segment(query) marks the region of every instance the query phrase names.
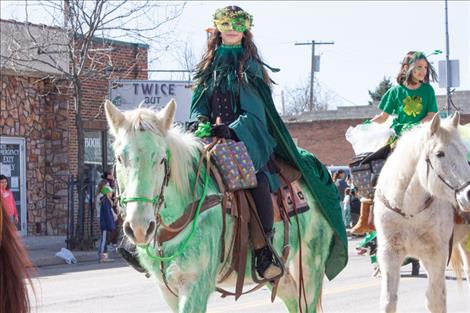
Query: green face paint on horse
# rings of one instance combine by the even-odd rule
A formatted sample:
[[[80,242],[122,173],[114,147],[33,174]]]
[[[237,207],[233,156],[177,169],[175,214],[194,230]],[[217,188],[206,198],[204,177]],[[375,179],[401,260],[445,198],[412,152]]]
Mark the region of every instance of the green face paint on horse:
[[[175,256],[164,260],[164,270],[168,285],[179,297],[174,297],[163,283],[159,260],[152,256],[158,254],[151,244],[158,227],[156,213],[160,214],[162,222],[168,225],[183,215],[187,206],[202,195],[205,190],[207,196],[220,194],[212,178],[207,177],[207,186],[204,186],[205,171],[197,182],[195,173],[203,146],[199,139],[172,126],[176,103],[171,102],[159,113],[144,108],[122,113],[109,101],[105,105],[107,118],[111,132],[115,137],[114,149],[116,156],[116,175],[121,195],[134,201],[124,201],[125,210],[124,230],[127,237],[138,246],[140,263],[158,279],[166,300],[174,312],[186,313],[205,312],[210,294],[214,292],[221,275],[225,272],[227,264],[220,262],[221,250],[220,236],[223,225],[220,205],[204,212],[195,220],[194,228],[190,225],[175,237],[162,245],[163,257]],[[323,216],[308,189],[301,183],[310,207],[309,211],[298,216],[302,243],[303,275],[309,312],[316,312],[325,271],[325,263],[329,255],[333,231]],[[278,289],[277,296],[283,300],[289,313],[299,311],[297,278],[288,271],[281,280]],[[294,222],[290,228],[290,252],[287,267],[295,267],[298,273],[299,244],[297,230]],[[276,232],[273,244],[278,252],[282,250],[284,229],[281,222],[275,224]],[[233,219],[227,217],[225,240],[226,244],[232,242]],[[251,277],[251,256],[247,255],[246,283]],[[164,199],[160,206],[155,204],[154,199]],[[167,186],[165,182],[168,172],[171,172]],[[192,197],[194,184],[196,184],[196,196]]]

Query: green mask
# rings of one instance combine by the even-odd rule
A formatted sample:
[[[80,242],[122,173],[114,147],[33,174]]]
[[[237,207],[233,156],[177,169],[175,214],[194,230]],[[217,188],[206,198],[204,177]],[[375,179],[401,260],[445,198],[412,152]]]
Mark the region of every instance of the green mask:
[[[225,8],[217,10],[214,15],[214,23],[217,28],[220,32],[226,32],[232,30],[239,32],[244,32],[251,28],[252,24],[253,18],[250,14],[242,10],[235,11],[230,9],[230,6]]]

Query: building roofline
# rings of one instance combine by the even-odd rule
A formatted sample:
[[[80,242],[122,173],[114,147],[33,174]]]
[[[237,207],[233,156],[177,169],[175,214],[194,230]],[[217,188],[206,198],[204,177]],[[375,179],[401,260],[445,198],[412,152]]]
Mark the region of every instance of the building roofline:
[[[102,43],[115,45],[127,47],[131,47],[149,49],[150,45],[143,43],[130,42],[112,39],[108,38],[100,37],[94,37],[93,40],[99,42],[97,41],[101,41]],[[40,28],[47,28],[53,30],[60,30],[64,31],[64,28],[56,26],[52,26],[43,24],[37,24],[29,22],[21,22],[16,20],[8,19],[1,19],[0,17],[0,23],[7,23],[26,26],[27,25]]]
[[[99,41],[106,44],[116,45],[128,47],[133,47],[140,48],[149,49],[149,45],[144,43],[140,43],[123,41],[113,39],[102,37],[94,37],[93,40],[95,41]]]

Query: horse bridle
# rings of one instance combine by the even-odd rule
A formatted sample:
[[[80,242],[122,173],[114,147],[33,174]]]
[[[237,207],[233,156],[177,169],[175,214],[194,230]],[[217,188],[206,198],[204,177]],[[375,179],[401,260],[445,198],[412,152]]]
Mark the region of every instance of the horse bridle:
[[[470,185],[470,181],[465,182],[462,186],[458,187],[457,188],[452,186],[447,180],[438,173],[432,164],[430,160],[429,156],[426,157],[427,168],[427,172],[426,176],[429,177],[429,168],[431,168],[434,172],[437,177],[448,187],[453,191],[454,191],[455,195],[465,188]]]
[[[164,177],[161,185],[159,194],[152,198],[145,197],[137,195],[137,196],[128,197],[123,194],[120,194],[120,190],[118,181],[116,176],[116,183],[117,193],[116,191],[117,198],[121,207],[125,207],[129,202],[143,202],[152,203],[154,207],[154,213],[157,221],[159,221],[161,207],[164,202],[164,195],[165,189],[168,185],[171,173],[169,165],[169,160],[171,155],[168,149],[166,155],[161,161],[160,164],[164,163]],[[114,161],[113,172],[115,176],[116,174],[116,164]]]
[[[429,178],[429,167],[433,170],[436,176],[448,187],[454,192],[457,202],[458,202],[457,198],[457,194],[466,187],[470,185],[470,182],[466,182],[461,186],[456,188],[446,180],[443,176],[438,173],[432,164],[430,160],[429,156],[426,156],[427,170],[426,177]],[[381,202],[385,205],[385,207],[393,211],[406,218],[411,218],[417,215],[409,215],[405,213],[399,208],[393,207],[383,194],[382,194],[380,190],[376,190],[376,193]],[[418,214],[426,210],[431,205],[434,200],[434,196],[428,196],[425,201],[422,209],[418,213]]]

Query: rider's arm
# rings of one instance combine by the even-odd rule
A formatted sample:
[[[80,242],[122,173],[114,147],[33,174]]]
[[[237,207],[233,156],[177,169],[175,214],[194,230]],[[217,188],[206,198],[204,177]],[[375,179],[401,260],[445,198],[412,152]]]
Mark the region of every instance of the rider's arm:
[[[385,122],[388,119],[389,115],[389,114],[385,112],[381,112],[381,113],[375,116],[370,120],[373,122],[375,122],[380,124]]]
[[[436,112],[428,112],[426,116],[421,120],[421,123],[424,123],[429,121],[433,119],[432,118],[436,115]]]

